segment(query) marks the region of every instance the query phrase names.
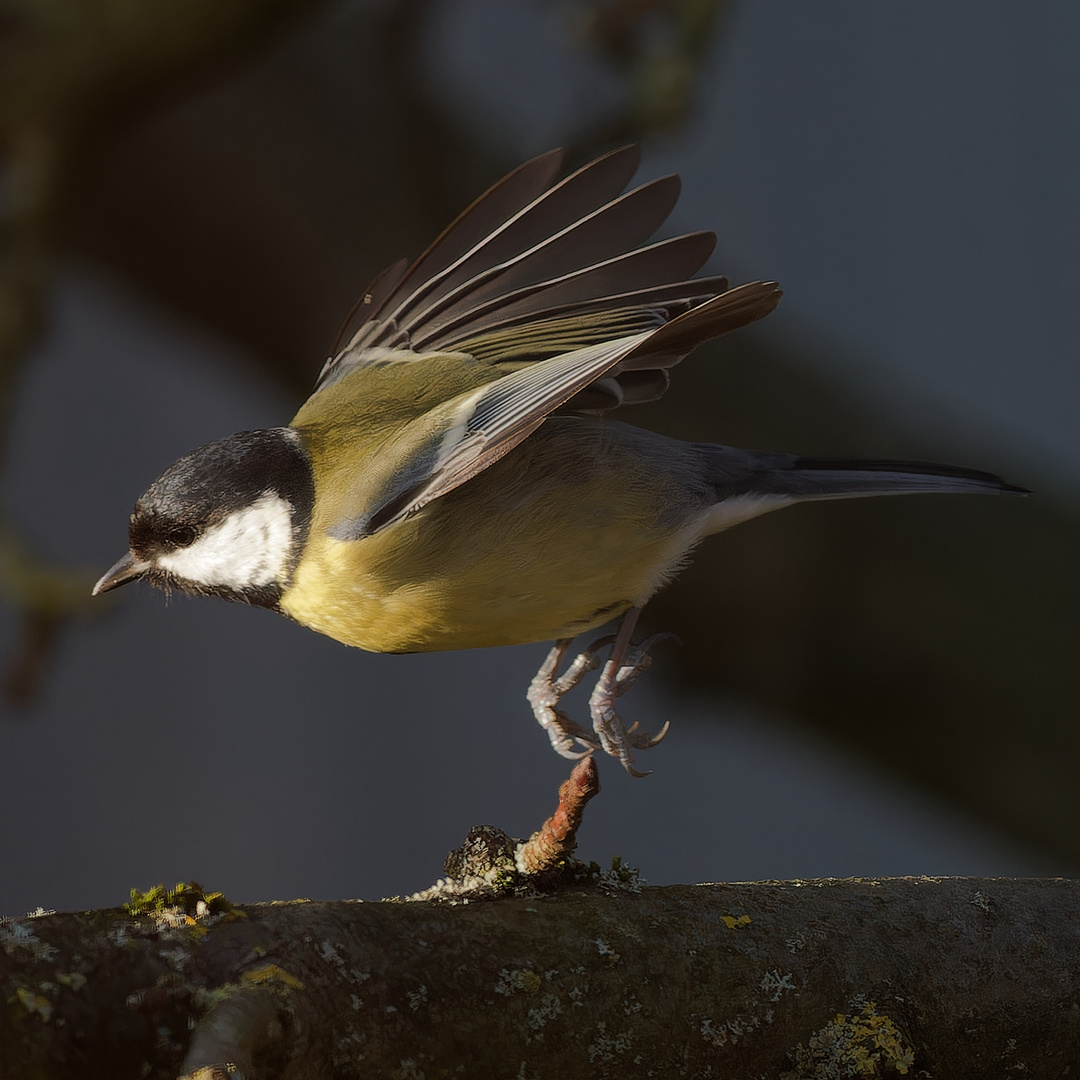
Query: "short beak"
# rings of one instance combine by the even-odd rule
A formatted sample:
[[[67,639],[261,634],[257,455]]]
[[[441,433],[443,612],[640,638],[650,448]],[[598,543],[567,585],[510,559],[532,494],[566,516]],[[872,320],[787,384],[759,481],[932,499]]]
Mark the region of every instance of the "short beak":
[[[93,588],[92,595],[98,595],[116,588],[140,577],[150,569],[150,564],[136,559],[130,551],[125,555],[103,575]]]

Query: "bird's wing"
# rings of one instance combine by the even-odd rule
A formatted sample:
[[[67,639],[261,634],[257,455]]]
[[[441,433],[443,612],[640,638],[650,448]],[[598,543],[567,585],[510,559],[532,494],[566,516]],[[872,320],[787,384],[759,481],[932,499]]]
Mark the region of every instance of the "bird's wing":
[[[385,467],[385,475],[373,478],[369,469],[366,478],[363,512],[337,524],[330,533],[339,540],[357,540],[370,535],[414,513],[488,468],[535,431],[547,415],[620,361],[650,336],[646,332],[584,348],[530,365],[444,403],[404,427],[380,452],[372,468]]]
[[[637,147],[628,147],[608,153],[556,183],[563,155],[556,150],[520,166],[481,196],[411,265],[399,261],[376,278],[353,311],[318,379],[316,393],[361,365],[382,363],[392,351],[396,362],[409,352],[461,351],[507,370],[666,326],[724,294],[728,282],[722,277],[691,278],[712,253],[716,236],[700,231],[640,247],[667,218],[680,192],[678,176],[660,177],[621,195],[640,161]],[[569,409],[603,410],[625,402],[651,400],[667,389],[666,370],[679,356],[637,353],[633,370],[612,364],[603,382],[567,403]],[[758,292],[756,305],[743,304],[743,325],[770,312],[780,296],[773,285],[768,297]]]
[[[363,509],[332,529],[332,535],[341,540],[357,540],[414,513],[487,469],[536,430],[548,415],[578,397],[618,367],[631,376],[638,374],[642,363],[663,373],[663,366],[675,361],[698,342],[745,324],[748,315],[775,304],[777,291],[773,283],[752,283],[723,293],[661,326],[577,349],[545,360],[530,363],[483,386],[453,398],[406,425],[381,451],[365,475]],[[382,467],[383,476],[371,475]]]

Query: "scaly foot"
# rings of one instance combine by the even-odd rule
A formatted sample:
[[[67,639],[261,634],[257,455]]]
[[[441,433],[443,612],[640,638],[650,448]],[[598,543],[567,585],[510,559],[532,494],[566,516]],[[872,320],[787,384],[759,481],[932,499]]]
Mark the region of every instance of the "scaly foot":
[[[583,680],[584,676],[600,665],[599,652],[614,640],[611,635],[596,641],[574,659],[562,676],[555,677],[574,639],[561,639],[556,642],[530,685],[527,696],[536,718],[547,734],[553,748],[559,754],[572,760],[580,759],[601,747],[593,733],[572,721],[559,707],[560,699]],[[574,746],[575,741],[585,748],[579,751]]]
[[[561,639],[556,642],[530,686],[527,696],[538,721],[547,733],[555,752],[570,759],[579,759],[599,749],[617,758],[632,776],[648,775],[634,769],[633,751],[655,746],[667,734],[668,724],[655,736],[645,732],[637,733],[637,723],[626,728],[616,709],[616,702],[651,664],[649,649],[658,642],[674,635],[657,633],[632,650],[629,642],[641,609],[631,608],[625,614],[616,635],[598,639],[576,657],[560,677],[557,673],[569,651],[573,639]],[[613,648],[590,698],[592,732],[572,721],[559,706],[561,698],[601,664],[599,653],[609,644]]]
[[[667,734],[670,725],[667,721],[656,736],[646,732],[637,733],[637,722],[626,728],[616,708],[617,699],[628,690],[651,664],[652,659],[648,652],[656,642],[675,637],[671,634],[661,633],[650,637],[628,655],[618,659],[614,648],[590,697],[590,711],[595,732],[604,751],[610,755],[618,758],[629,774],[641,777],[649,774],[635,769],[633,751],[650,748],[658,744]]]

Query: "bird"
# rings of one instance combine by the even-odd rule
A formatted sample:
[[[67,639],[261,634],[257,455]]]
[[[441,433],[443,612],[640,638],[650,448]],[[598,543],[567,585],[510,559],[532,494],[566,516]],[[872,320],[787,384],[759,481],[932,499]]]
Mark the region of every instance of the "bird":
[[[618,408],[658,400],[669,384],[670,370],[697,346],[770,315],[782,297],[777,282],[757,280],[733,287],[722,276],[696,276],[713,253],[715,233],[698,231],[652,241],[680,195],[678,175],[662,176],[626,190],[639,166],[640,150],[632,145],[611,151],[564,176],[562,150],[537,156],[498,181],[457,217],[416,260],[398,260],[373,280],[343,325],[311,395],[287,426],[238,433],[194,450],[171,465],[138,500],[129,520],[129,550],[92,588],[96,596],[132,581],[269,608],[350,646],[387,654],[555,641],[526,696],[556,752],[572,759],[603,750],[636,777],[635,755],[663,739],[623,723],[618,701],[651,662],[650,650],[664,634],[632,644],[639,612],[650,597],[676,577],[701,539],[795,502],[907,493],[1027,493],[990,472],[925,462],[827,459],[680,441],[610,417]],[[562,705],[562,697],[599,666],[601,670],[589,700],[590,727],[574,722]],[[618,627],[567,661],[575,637],[617,619]]]

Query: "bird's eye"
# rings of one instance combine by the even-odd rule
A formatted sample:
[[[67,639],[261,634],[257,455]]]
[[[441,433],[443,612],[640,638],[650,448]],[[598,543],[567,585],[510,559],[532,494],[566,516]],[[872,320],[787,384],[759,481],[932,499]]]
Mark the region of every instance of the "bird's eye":
[[[195,527],[188,525],[178,525],[169,529],[166,535],[166,541],[170,546],[178,548],[190,546],[198,537],[198,531]]]

